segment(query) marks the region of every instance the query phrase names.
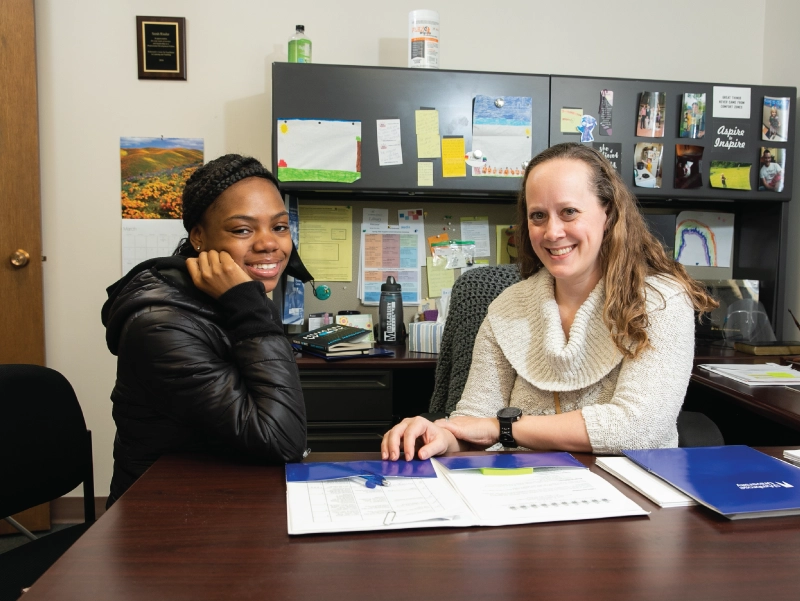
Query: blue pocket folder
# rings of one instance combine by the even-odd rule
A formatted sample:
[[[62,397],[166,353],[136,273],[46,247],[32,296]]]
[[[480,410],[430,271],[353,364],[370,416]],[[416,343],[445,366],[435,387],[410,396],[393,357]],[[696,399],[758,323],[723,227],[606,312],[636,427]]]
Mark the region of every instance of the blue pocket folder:
[[[794,515],[800,514],[800,468],[794,466],[743,445],[622,451],[626,456],[643,468],[656,475],[699,502],[731,519]]]
[[[508,469],[531,468],[584,468],[586,467],[567,452],[550,452],[546,453],[505,453],[493,455],[442,457],[436,457],[437,461],[447,468],[453,470],[476,469]]]
[[[286,464],[286,482],[297,482],[320,481],[369,476],[429,478],[435,478],[436,474],[430,459],[423,461],[416,460],[410,461],[385,461],[379,460],[363,461],[290,463]]]

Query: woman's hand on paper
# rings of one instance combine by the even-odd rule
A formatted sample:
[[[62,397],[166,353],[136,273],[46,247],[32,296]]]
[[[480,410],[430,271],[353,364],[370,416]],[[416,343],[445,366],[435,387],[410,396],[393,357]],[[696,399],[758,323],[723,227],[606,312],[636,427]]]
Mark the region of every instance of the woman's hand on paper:
[[[242,268],[236,263],[228,252],[224,251],[209,250],[200,253],[197,258],[188,258],[185,263],[195,286],[210,296],[216,299],[235,286],[252,280]]]
[[[438,455],[459,450],[458,440],[450,431],[437,425],[440,420],[435,424],[420,416],[413,418],[407,418],[395,426],[384,435],[381,447],[382,460],[399,460],[401,451],[407,460],[413,459],[415,455],[422,460]]]
[[[436,421],[435,424],[448,431],[457,439],[475,446],[482,449],[488,448],[498,442],[500,434],[499,421],[494,418],[487,418],[463,416],[456,416],[446,420],[442,419]]]

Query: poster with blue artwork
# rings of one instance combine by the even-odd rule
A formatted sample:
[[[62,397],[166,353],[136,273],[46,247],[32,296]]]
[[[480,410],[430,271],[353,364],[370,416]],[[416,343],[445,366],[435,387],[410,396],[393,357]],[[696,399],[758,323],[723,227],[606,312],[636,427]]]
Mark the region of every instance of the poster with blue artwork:
[[[467,163],[472,169],[472,176],[491,177],[520,177],[531,157],[532,98],[528,97],[505,96],[501,97],[483,96],[475,96],[473,110],[473,142],[472,151],[467,154]]]
[[[718,212],[684,211],[678,214],[676,222],[675,253],[675,260],[684,265],[714,267],[730,267],[733,245],[734,214]]]

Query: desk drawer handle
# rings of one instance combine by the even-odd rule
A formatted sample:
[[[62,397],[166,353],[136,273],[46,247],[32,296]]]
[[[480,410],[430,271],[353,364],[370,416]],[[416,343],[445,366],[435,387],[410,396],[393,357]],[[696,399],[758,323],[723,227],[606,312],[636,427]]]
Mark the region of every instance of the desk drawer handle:
[[[305,381],[301,380],[302,388],[307,389],[386,389],[387,387],[384,383],[376,381],[347,381],[335,380],[325,381],[321,380]]]

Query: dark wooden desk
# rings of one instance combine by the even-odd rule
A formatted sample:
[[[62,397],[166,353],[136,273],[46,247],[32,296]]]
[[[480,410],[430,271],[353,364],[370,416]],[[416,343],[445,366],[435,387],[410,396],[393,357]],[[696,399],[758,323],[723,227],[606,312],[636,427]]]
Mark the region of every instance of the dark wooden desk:
[[[661,509],[596,467],[591,467],[650,512],[650,516],[489,528],[415,530],[292,537],[287,536],[284,468],[252,466],[186,456],[161,458],[25,595],[25,601],[115,599],[137,600],[294,599],[403,599],[546,599],[705,600],[800,599],[800,517],[770,518],[732,522],[701,507]],[[375,454],[319,454],[314,460],[376,458]],[[576,454],[586,465],[593,465],[593,456]]]
[[[748,386],[696,367],[704,363],[734,363],[761,364],[769,362],[780,363],[782,358],[775,356],[755,356],[724,349],[714,352],[704,349],[697,353],[684,408],[702,411],[720,426],[727,444],[772,445],[791,445],[800,444],[800,391],[782,386]]]
[[[314,451],[378,451],[383,433],[402,418],[427,412],[433,391],[435,370],[438,355],[407,351],[405,345],[384,347],[395,352],[395,357],[362,357],[338,361],[327,361],[321,358],[299,353],[295,355],[301,378],[307,410],[309,445]]]

